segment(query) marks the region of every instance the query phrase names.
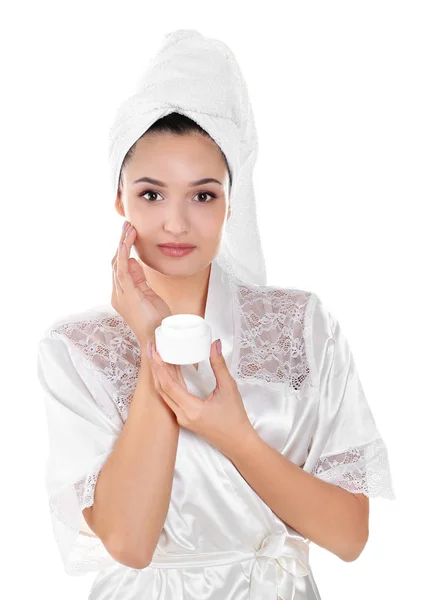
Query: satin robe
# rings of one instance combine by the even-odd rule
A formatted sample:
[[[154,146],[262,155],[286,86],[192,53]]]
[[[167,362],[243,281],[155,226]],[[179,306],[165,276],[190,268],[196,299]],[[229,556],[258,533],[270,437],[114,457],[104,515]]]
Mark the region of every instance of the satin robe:
[[[38,370],[45,401],[51,447],[46,467],[46,483],[54,533],[66,572],[73,575],[97,571],[88,600],[316,600],[320,598],[309,561],[309,540],[282,521],[246,482],[229,459],[203,439],[181,426],[168,513],[151,563],[144,569],[130,568],[114,560],[83,518],[82,508],[93,503],[96,477],[107,459],[123,425],[141,361],[140,349],[128,326],[110,305],[100,305],[80,314],[69,316],[50,324],[39,344]],[[212,326],[212,339],[221,338],[224,358],[239,388],[249,420],[263,440],[306,471],[351,491],[394,498],[387,456],[387,452],[362,389],[348,343],[337,322],[315,293],[262,286],[242,288],[231,285],[230,276],[213,260],[204,319]],[[208,359],[199,363],[198,372],[192,364],[181,366],[189,392],[203,398],[215,388],[215,378]],[[251,304],[243,304],[251,292]],[[275,359],[270,363],[269,347]]]

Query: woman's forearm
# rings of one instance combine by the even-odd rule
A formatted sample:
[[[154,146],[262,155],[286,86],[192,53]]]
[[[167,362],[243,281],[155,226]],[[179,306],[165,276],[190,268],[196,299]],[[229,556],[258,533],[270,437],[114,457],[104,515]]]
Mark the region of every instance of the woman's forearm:
[[[147,355],[147,349],[142,347],[142,356],[146,358],[142,362],[137,383],[122,431],[100,473],[97,480],[91,518],[94,532],[107,542],[107,548],[116,560],[134,568],[143,568],[149,563],[154,552],[168,512],[172,486],[177,448],[180,428],[174,414],[156,391]]]
[[[254,490],[277,516],[309,540],[330,551],[345,561],[351,561],[357,558],[366,544],[368,536],[368,505],[359,501],[355,495],[339,487],[324,481],[306,472],[266,443],[256,432],[252,432],[249,438],[241,444],[234,444],[230,459],[239,472]]]

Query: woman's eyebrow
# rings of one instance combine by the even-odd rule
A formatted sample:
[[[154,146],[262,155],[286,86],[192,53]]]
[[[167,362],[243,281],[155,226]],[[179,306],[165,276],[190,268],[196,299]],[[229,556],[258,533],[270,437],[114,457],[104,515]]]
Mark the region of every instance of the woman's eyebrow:
[[[148,177],[143,177],[133,181],[133,185],[137,183],[144,182],[150,183],[165,188],[169,187],[165,183],[155,179]],[[222,186],[224,185],[218,180],[213,178],[202,178],[204,179],[197,180],[189,183],[190,187],[201,185],[208,183],[213,183],[211,182],[217,183]]]

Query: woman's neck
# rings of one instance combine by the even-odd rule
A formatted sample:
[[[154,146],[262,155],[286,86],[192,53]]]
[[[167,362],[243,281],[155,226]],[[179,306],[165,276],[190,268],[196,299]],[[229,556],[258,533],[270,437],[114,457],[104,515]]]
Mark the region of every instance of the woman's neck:
[[[208,294],[210,276],[211,272],[211,263],[207,267],[198,272],[194,275],[185,277],[167,277],[151,269],[144,265],[144,270],[148,284],[168,305],[172,314],[191,314],[198,315],[204,318]],[[198,372],[198,363],[193,365]]]
[[[144,270],[148,284],[168,305],[172,314],[193,314],[198,315],[204,318],[208,294],[209,282],[211,270],[211,263],[208,266],[193,275],[184,277],[171,277],[165,276],[145,266]]]

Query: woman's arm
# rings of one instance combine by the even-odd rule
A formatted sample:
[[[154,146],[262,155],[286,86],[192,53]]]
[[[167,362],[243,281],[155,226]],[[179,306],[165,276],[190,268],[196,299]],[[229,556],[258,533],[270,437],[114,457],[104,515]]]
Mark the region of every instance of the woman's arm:
[[[342,488],[321,480],[300,468],[269,445],[253,430],[249,438],[241,444],[235,444],[229,458],[240,473],[249,484],[278,517],[306,538],[330,551],[346,562],[355,561],[366,545],[369,533],[369,500],[365,495],[350,493]]]
[[[99,474],[95,488],[94,505],[82,511],[89,526],[104,542],[111,555],[119,562],[133,568],[143,568],[148,565],[155,550],[168,510],[172,486],[177,448],[180,428],[174,414],[156,391],[147,355],[147,348],[142,347],[143,361],[124,427],[111,453]]]

